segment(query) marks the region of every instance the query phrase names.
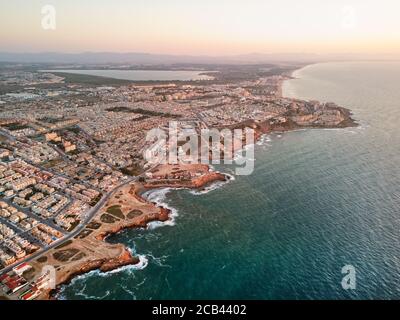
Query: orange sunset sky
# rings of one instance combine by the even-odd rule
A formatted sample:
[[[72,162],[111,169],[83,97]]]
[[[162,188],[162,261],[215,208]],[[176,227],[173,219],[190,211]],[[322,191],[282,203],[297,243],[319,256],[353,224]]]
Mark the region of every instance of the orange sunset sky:
[[[161,53],[170,54],[213,55],[245,54],[253,52],[266,53],[343,53],[400,54],[400,0],[355,0],[351,1],[335,0],[278,0],[204,0],[198,1],[184,0],[152,0],[140,1],[116,0],[112,1],[98,0],[56,0],[50,1],[28,0],[0,0],[0,51],[31,52],[53,51],[66,52],[100,51]],[[43,30],[41,23],[43,16],[41,10],[43,5],[53,5],[56,10],[56,30]]]

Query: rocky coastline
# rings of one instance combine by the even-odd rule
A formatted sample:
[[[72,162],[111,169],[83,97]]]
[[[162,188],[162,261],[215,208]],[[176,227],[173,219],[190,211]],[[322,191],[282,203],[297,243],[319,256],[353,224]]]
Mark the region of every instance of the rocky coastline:
[[[177,168],[158,169],[159,176],[139,182],[137,181],[116,190],[111,198],[97,213],[94,220],[79,235],[69,242],[53,249],[32,263],[36,274],[47,264],[54,266],[57,272],[56,285],[55,289],[43,291],[39,299],[56,299],[61,286],[68,284],[76,277],[97,269],[102,272],[108,272],[125,266],[138,264],[141,260],[122,244],[110,244],[106,238],[127,229],[136,228],[146,228],[149,223],[155,221],[165,222],[170,218],[171,210],[150,202],[143,197],[144,192],[156,189],[169,188],[202,189],[215,182],[227,181],[229,176],[213,171],[206,165],[177,165],[180,171],[189,173],[190,179],[178,179],[160,178],[160,176],[168,176],[168,173],[174,173]],[[323,110],[333,113],[337,113],[336,117],[341,120],[331,124],[320,121],[325,118],[323,113],[310,114],[288,113],[284,122],[258,121],[250,120],[227,127],[231,129],[249,127],[254,129],[254,141],[259,140],[262,135],[274,132],[283,132],[306,128],[341,128],[358,126],[352,118],[352,113],[348,109],[329,103]],[[200,170],[200,175],[191,174],[192,169]]]
[[[142,196],[144,192],[155,189],[166,188],[181,188],[200,189],[218,181],[227,181],[227,176],[217,172],[210,172],[204,176],[195,178],[189,182],[177,184],[171,183],[161,183],[152,185],[135,183],[131,186],[128,192],[132,198],[136,199],[138,203],[152,207],[151,212],[146,212],[132,219],[128,219],[122,223],[118,222],[109,224],[96,233],[94,239],[99,242],[100,247],[95,250],[102,250],[100,243],[107,244],[107,237],[111,236],[128,229],[141,228],[146,228],[149,223],[155,221],[163,222],[169,220],[171,211],[168,209],[149,202]],[[79,264],[76,264],[57,274],[56,288],[52,290],[45,290],[39,299],[56,299],[61,287],[70,283],[76,277],[98,269],[101,272],[107,272],[129,265],[135,265],[140,262],[139,258],[133,255],[128,248],[121,244],[112,244],[113,249],[119,248],[118,254],[106,258],[86,260]]]

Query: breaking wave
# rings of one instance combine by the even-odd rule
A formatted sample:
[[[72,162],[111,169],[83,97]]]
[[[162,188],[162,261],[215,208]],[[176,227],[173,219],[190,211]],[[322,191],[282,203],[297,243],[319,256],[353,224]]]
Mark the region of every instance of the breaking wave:
[[[178,215],[178,210],[169,205],[166,199],[169,192],[173,190],[177,190],[179,188],[163,188],[161,189],[157,189],[148,191],[143,193],[142,197],[148,201],[154,203],[158,206],[160,206],[170,210],[169,219],[166,221],[155,221],[147,223],[147,229],[152,230],[164,226],[175,226],[175,219]]]

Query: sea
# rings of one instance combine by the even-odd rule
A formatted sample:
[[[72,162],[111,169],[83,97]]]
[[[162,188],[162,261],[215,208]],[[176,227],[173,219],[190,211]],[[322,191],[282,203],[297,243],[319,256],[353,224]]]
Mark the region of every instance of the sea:
[[[310,65],[293,73],[294,79],[284,82],[283,92],[285,96],[312,100],[331,101],[350,109],[359,126],[355,128],[335,129],[310,129],[265,136],[255,149],[255,168],[253,174],[246,176],[236,176],[227,183],[214,186],[203,192],[166,189],[150,192],[147,197],[174,210],[171,221],[164,223],[153,223],[146,229],[125,231],[107,239],[115,243],[123,243],[141,258],[141,263],[105,273],[94,271],[76,278],[60,290],[59,299],[317,299],[400,299],[400,62],[341,62]],[[348,275],[347,270],[352,270],[352,287],[343,286],[343,278]],[[219,165],[216,169],[233,175],[234,167]]]

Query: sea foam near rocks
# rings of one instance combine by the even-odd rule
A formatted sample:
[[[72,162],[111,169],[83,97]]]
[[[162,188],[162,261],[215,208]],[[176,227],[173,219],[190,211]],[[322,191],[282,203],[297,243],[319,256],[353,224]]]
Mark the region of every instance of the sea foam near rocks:
[[[235,180],[235,176],[232,174],[224,172],[221,173],[229,178],[225,181],[216,181],[205,187],[200,190],[196,189],[190,190],[189,193],[193,195],[203,195],[208,193],[212,191],[220,188],[230,182]]]
[[[147,229],[152,230],[164,226],[175,226],[175,219],[178,215],[178,210],[170,206],[166,201],[167,195],[171,190],[176,190],[180,188],[162,188],[148,191],[143,193],[142,197],[148,201],[154,203],[158,206],[163,207],[170,210],[169,219],[166,221],[155,221],[147,223]]]

